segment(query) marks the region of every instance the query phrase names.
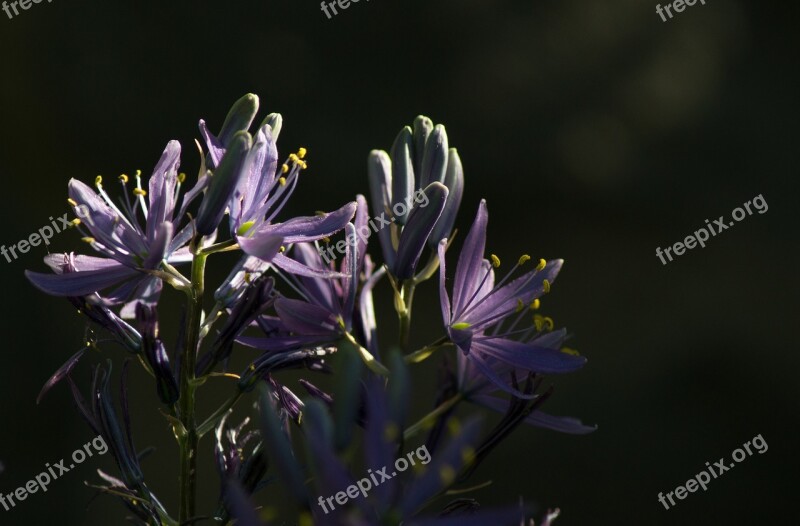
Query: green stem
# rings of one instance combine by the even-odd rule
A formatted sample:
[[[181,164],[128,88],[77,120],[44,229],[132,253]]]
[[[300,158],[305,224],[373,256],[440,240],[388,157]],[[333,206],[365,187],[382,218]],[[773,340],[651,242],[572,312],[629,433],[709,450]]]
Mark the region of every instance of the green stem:
[[[447,400],[417,422],[405,430],[404,435],[404,440],[408,440],[418,433],[420,431],[432,425],[436,419],[457,405],[464,397],[463,393],[459,392],[451,398]]]
[[[189,303],[187,315],[186,335],[181,366],[180,393],[180,418],[185,430],[179,441],[180,451],[180,473],[179,477],[180,493],[179,524],[189,520],[195,515],[196,491],[196,469],[198,438],[196,419],[195,394],[195,374],[198,344],[202,315],[202,305],[204,290],[204,273],[207,254],[197,253],[193,257],[191,276],[192,289],[189,293]]]

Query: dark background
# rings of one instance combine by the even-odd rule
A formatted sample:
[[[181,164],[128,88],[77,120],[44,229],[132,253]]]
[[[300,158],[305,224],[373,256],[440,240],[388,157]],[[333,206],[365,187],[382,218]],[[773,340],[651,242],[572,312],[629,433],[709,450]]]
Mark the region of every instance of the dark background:
[[[315,1],[148,2],[57,0],[36,4],[10,21],[0,12],[2,244],[13,245],[66,211],[66,180],[151,170],[169,138],[182,141],[184,169],[194,181],[198,163],[193,144],[201,116],[217,130],[230,104],[247,91],[260,94],[262,113],[281,112],[285,118],[279,146],[283,154],[307,146],[310,165],[286,215],[334,209],[366,189],[365,158],[372,148],[388,149],[397,131],[421,112],[444,124],[465,165],[466,189],[458,226],[468,228],[480,198],[487,198],[490,214],[488,249],[510,263],[522,253],[567,261],[542,310],[575,335],[571,343],[590,359],[584,371],[553,380],[558,388],[547,409],[600,425],[595,435],[575,437],[527,427],[515,433],[474,476],[495,483],[476,495],[487,506],[511,504],[523,496],[534,504],[562,508],[561,526],[592,524],[795,524],[798,489],[797,419],[798,415],[797,273],[798,9],[796,2],[706,0],[664,24],[655,12],[656,1],[613,0],[385,0],[361,1],[328,21]],[[11,263],[1,260],[3,358],[0,367],[0,491],[8,493],[92,438],[61,385],[37,407],[34,400],[45,379],[81,345],[84,324],[65,301],[44,296],[24,280],[23,269],[43,270],[41,245]],[[97,481],[96,467],[115,472],[109,455],[87,462],[8,512],[0,509],[0,524],[108,525],[124,523],[122,506],[103,496],[86,508],[93,494],[82,482]],[[132,378],[138,444],[160,448],[143,464],[149,483],[174,511],[177,451],[146,378],[137,367]],[[761,193],[770,207],[665,266],[653,254]],[[760,433],[770,447],[666,511],[656,499]],[[436,291],[431,282],[417,297],[414,340],[424,344],[441,332]],[[206,440],[201,470],[203,509],[210,510],[218,487]],[[415,388],[415,414],[428,409],[435,386],[429,376]],[[75,232],[55,236],[51,251],[84,250]],[[223,382],[202,403],[205,412],[226,395]],[[266,490],[258,502],[278,505]],[[178,295],[170,292],[164,301],[177,306]],[[77,378],[86,379],[88,364],[80,365]],[[119,363],[119,350],[106,351]]]

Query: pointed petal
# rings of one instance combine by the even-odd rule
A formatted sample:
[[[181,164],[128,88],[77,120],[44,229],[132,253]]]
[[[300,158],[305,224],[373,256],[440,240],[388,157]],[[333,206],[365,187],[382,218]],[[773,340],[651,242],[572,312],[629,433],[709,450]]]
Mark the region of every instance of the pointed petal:
[[[166,221],[172,221],[175,204],[177,179],[180,160],[181,147],[178,141],[172,140],[167,145],[150,178],[148,194],[149,204],[146,233],[148,239],[152,239],[156,236],[159,226]]]
[[[49,390],[70,374],[88,348],[89,347],[83,347],[71,357],[50,377],[41,390],[36,400],[37,406]]]
[[[313,268],[294,260],[279,253],[272,260],[272,265],[295,275],[326,279],[343,278],[347,276],[343,273],[329,270]]]
[[[45,293],[56,296],[83,296],[106,288],[126,279],[139,274],[136,270],[120,265],[101,270],[81,272],[71,272],[64,274],[46,274],[29,271],[25,271],[25,275],[34,286]]]
[[[447,188],[440,183],[432,183],[423,190],[428,199],[428,204],[424,207],[420,205],[415,206],[409,215],[407,225],[403,230],[398,245],[397,258],[393,267],[393,274],[400,279],[407,279],[413,276],[429,236],[441,214],[447,198],[448,192]]]
[[[596,431],[597,426],[591,426],[583,424],[580,420],[572,417],[558,416],[551,415],[539,410],[534,410],[525,420],[526,423],[534,426],[552,430],[569,434],[587,434]],[[504,400],[493,396],[485,395],[472,396],[472,401],[478,404],[501,413],[505,413],[508,409],[509,400]]]
[[[581,368],[587,361],[585,357],[573,355],[554,349],[501,338],[477,337],[473,340],[470,352],[483,354],[492,357],[513,367],[534,372],[549,374],[567,373]]]
[[[230,142],[233,141],[237,133],[248,130],[254,119],[259,107],[259,99],[256,94],[248,93],[236,101],[232,106],[225,119],[218,135],[220,142],[227,148],[231,147]]]
[[[337,327],[336,321],[327,309],[298,300],[286,298],[278,298],[275,302],[275,308],[281,320],[289,330],[295,333],[303,335],[308,335],[327,334],[336,331]]]
[[[285,244],[314,241],[330,236],[343,229],[348,222],[353,218],[357,206],[355,202],[350,202],[334,212],[311,216],[293,218],[283,223],[269,225],[265,225],[262,229],[274,235],[283,236]]]
[[[488,220],[488,214],[485,200],[481,200],[477,214],[469,233],[466,238],[460,254],[455,276],[453,291],[453,312],[458,313],[462,312],[467,301],[472,297],[480,283],[482,277],[481,273],[483,257],[485,252],[486,232]]]
[[[452,324],[450,302],[446,287],[446,277],[445,254],[447,246],[447,239],[442,239],[438,245],[438,255],[440,268],[439,271],[439,283],[440,305],[443,317],[443,321],[446,326]]]
[[[225,148],[221,141],[209,131],[205,120],[201,119],[198,126],[201,134],[206,144],[208,151],[208,160],[209,168],[213,169],[217,167],[225,153]]]

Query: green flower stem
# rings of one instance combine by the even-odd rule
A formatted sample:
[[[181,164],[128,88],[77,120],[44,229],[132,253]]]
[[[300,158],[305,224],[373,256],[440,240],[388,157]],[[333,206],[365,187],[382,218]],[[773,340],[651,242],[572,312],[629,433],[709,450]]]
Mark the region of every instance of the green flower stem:
[[[180,458],[180,473],[179,477],[180,493],[179,523],[183,523],[191,519],[195,514],[196,494],[196,470],[198,437],[195,410],[195,375],[197,352],[202,316],[202,305],[204,290],[204,273],[207,254],[195,253],[192,264],[191,279],[192,287],[189,294],[186,331],[181,368],[180,389],[180,418],[185,431],[179,438]]]
[[[349,332],[345,332],[344,337],[349,343],[353,345],[368,368],[377,374],[384,376],[389,376],[389,370],[376,359],[369,351],[359,344],[353,336]]]
[[[234,250],[238,250],[239,248],[238,244],[235,238],[209,246],[200,250],[198,254],[204,255],[208,255],[214,253]]]
[[[405,430],[404,435],[404,440],[408,440],[414,436],[419,432],[433,425],[436,419],[455,407],[464,397],[463,393],[459,393],[447,400],[417,422]]]

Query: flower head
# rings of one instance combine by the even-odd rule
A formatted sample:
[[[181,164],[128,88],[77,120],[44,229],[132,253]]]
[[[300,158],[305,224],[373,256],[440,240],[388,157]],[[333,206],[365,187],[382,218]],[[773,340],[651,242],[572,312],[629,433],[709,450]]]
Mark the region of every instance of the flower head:
[[[445,285],[445,259],[446,239],[439,243],[441,307],[448,336],[471,365],[496,387],[521,397],[526,397],[502,378],[511,372],[562,373],[573,371],[585,365],[585,358],[555,349],[539,340],[545,333],[545,326],[539,323],[528,329],[517,329],[520,322],[529,315],[529,306],[537,305],[539,297],[548,292],[563,262],[557,259],[548,263],[542,260],[536,268],[516,278],[511,277],[515,270],[531,259],[527,256],[521,257],[513,269],[499,283],[495,283],[494,269],[500,266],[500,260],[494,255],[490,261],[484,258],[488,214],[485,201],[481,201],[476,218],[464,244],[456,267],[452,304]]]

